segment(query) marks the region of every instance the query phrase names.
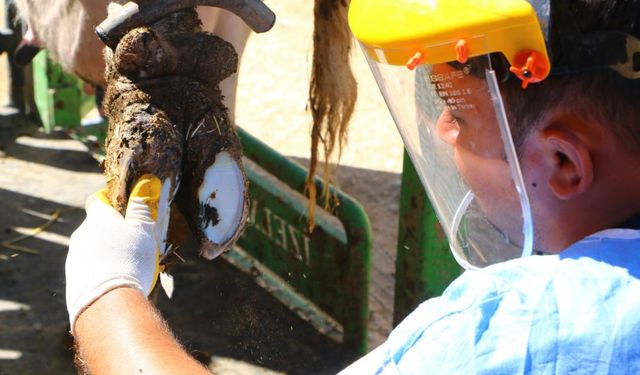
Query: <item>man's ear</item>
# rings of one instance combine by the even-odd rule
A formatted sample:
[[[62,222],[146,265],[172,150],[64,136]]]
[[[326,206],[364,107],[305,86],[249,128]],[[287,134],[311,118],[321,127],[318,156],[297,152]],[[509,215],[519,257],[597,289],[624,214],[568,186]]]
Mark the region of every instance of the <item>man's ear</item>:
[[[548,186],[558,199],[569,200],[583,193],[592,185],[594,176],[593,163],[592,157],[588,145],[574,132],[570,129],[556,126],[553,126],[543,130],[542,135],[546,145],[546,156],[552,169],[548,182]]]

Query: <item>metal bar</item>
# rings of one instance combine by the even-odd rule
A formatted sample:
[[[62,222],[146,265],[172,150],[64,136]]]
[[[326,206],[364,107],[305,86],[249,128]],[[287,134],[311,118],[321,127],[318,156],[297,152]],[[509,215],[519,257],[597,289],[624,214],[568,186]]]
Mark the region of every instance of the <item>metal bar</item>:
[[[87,103],[94,101],[94,97],[86,95],[81,90],[82,82],[74,76],[65,72],[59,65],[51,61],[46,50],[42,50],[32,59],[34,99],[45,132],[49,133],[57,127],[75,130],[80,130],[81,119],[88,107]]]
[[[275,15],[261,0],[157,0],[141,4],[134,2],[129,2],[124,5],[117,14],[111,15],[96,27],[96,33],[105,44],[114,50],[120,39],[130,30],[136,27],[149,25],[169,14],[189,7],[206,6],[218,7],[232,12],[241,18],[254,32],[261,33],[270,30],[275,22]]]

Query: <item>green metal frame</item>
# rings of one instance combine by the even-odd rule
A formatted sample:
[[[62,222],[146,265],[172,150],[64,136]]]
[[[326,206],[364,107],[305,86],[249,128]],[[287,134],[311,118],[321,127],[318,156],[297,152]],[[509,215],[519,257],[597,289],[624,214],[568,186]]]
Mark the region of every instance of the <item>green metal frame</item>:
[[[265,170],[271,177],[247,164],[247,174],[250,180],[251,212],[251,222],[238,242],[241,247],[283,279],[298,292],[342,325],[343,331],[343,344],[358,354],[366,353],[369,290],[371,259],[371,230],[368,218],[360,204],[343,192],[330,188],[330,194],[336,194],[340,203],[331,216],[317,206],[316,227],[310,235],[306,230],[308,221],[307,200],[303,195],[307,173],[303,167],[272,149],[240,128],[239,133],[245,156]],[[317,190],[322,192],[323,182],[316,177]],[[286,188],[278,185],[272,177],[286,184]]]
[[[59,65],[52,62],[48,57],[47,51],[43,50],[38,53],[32,61],[34,101],[45,132],[49,133],[59,128],[66,130],[75,138],[87,143],[91,151],[96,155],[97,143],[106,137],[106,122],[83,122],[82,118],[95,107],[95,96],[87,95],[82,88],[83,84],[81,80],[65,72]]]
[[[440,295],[452,280],[456,278],[462,271],[450,252],[447,240],[415,169],[406,151],[404,155],[399,216],[399,226],[396,265],[394,314],[393,321],[395,326],[400,322],[423,301]]]
[[[56,64],[52,64],[48,58],[46,51],[42,51],[33,59],[32,64],[34,77],[34,91],[36,98],[36,107],[43,125],[45,132],[49,132],[53,131],[55,127],[70,128],[78,127],[81,122],[81,115],[80,106],[82,93],[79,81],[74,77],[64,73],[61,67]]]

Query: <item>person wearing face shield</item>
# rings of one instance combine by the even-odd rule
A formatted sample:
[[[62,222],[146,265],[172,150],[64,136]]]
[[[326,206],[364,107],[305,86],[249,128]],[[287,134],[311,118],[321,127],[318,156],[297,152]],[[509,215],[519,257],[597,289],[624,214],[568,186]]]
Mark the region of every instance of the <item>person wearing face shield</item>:
[[[403,374],[640,373],[640,168],[640,1],[630,0],[351,0],[349,23],[362,48],[458,262],[469,270],[451,284],[442,296],[425,302],[394,329],[386,342],[344,370],[342,374]],[[151,177],[140,183],[124,218],[97,197],[88,199],[86,220],[71,238],[66,267],[68,306],[72,331],[78,342],[83,365],[94,373],[205,373],[179,346],[145,297],[158,276],[153,206],[161,184]]]
[[[470,1],[352,0],[349,17],[351,29],[360,43],[448,240],[455,259],[468,270],[448,287],[443,296],[426,301],[397,326],[385,343],[346,369],[341,374],[402,374],[639,373],[640,287],[640,105],[640,2],[625,0]]]

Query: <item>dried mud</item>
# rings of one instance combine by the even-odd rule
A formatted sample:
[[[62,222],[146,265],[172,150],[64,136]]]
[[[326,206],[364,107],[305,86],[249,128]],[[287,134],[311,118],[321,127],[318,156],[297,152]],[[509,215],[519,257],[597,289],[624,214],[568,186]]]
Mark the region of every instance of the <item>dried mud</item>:
[[[177,194],[174,201],[197,239],[201,244],[204,257],[211,245],[202,231],[203,225],[219,222],[216,208],[198,200],[198,191],[208,168],[214,164],[219,153],[226,150],[241,168],[241,146],[219,88],[219,83],[237,70],[238,58],[231,44],[216,36],[200,31],[200,22],[194,9],[187,9],[170,15],[148,27],[141,27],[130,31],[121,40],[115,50],[105,49],[107,89],[105,100],[105,111],[110,124],[106,147],[107,158],[104,164],[111,200],[120,212],[124,211],[129,193],[135,182],[142,175],[152,173],[164,181],[169,178],[172,186],[170,191]],[[233,242],[242,231],[239,227],[229,242]],[[244,224],[247,209],[244,207],[240,227]],[[244,177],[245,203],[248,183]],[[169,233],[177,232],[170,228]],[[173,237],[172,242],[180,241]]]

